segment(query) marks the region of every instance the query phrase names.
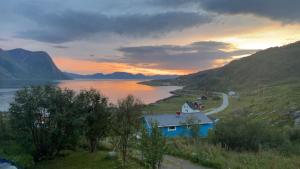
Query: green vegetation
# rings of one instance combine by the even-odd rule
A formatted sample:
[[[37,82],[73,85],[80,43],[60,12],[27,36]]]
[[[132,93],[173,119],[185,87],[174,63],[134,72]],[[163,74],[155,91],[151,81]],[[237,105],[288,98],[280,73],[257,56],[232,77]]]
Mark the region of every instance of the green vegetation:
[[[226,110],[218,115],[221,118],[227,118],[231,117],[234,112],[239,112],[250,113],[253,117],[263,119],[270,121],[277,121],[277,123],[281,123],[286,124],[290,123],[291,124],[293,123],[293,119],[291,119],[291,114],[292,112],[300,109],[300,93],[297,91],[300,91],[300,83],[286,83],[278,85],[270,86],[266,86],[262,88],[255,89],[249,90],[245,89],[245,90],[238,91],[239,96],[238,98],[234,97],[230,97],[229,100],[230,104]]]
[[[108,123],[110,114],[108,107],[108,103],[107,98],[103,97],[100,93],[93,89],[89,91],[82,91],[76,96],[75,103],[77,108],[76,110],[79,114],[83,113],[84,115],[83,126],[82,124],[84,134],[89,143],[89,147],[91,153],[92,152],[96,151],[97,143],[106,136],[107,136],[109,130],[109,126]]]
[[[39,51],[40,52],[35,52],[22,49],[14,49],[5,51],[0,49],[0,76],[1,82],[8,80],[36,80],[69,79],[64,73],[60,71],[54,63],[49,55],[45,52]]]
[[[300,156],[294,155],[287,155],[281,154],[276,151],[269,150],[256,152],[238,151],[240,152],[235,151],[227,150],[218,145],[213,145],[205,143],[194,145],[191,144],[190,141],[181,139],[182,140],[173,140],[169,142],[168,147],[168,153],[175,156],[190,160],[201,165],[217,169],[229,169],[227,168],[236,169],[258,169],[283,169],[281,168],[290,169],[297,169],[300,165],[299,160]]]
[[[191,142],[190,139],[168,139],[167,152],[172,155],[187,159],[204,166],[220,169],[232,168],[233,169],[246,168],[253,169],[258,168],[263,169],[267,169],[271,168],[278,169],[284,168],[289,169],[294,169],[299,167],[300,163],[298,159],[300,158],[300,144],[299,140],[300,136],[299,129],[288,128],[278,125],[271,124],[262,120],[249,117],[235,116],[230,119],[226,119],[219,122],[216,127],[212,130],[208,139],[203,139],[198,143]]]
[[[235,60],[221,68],[213,69],[179,77],[174,79],[162,80],[156,80],[144,83],[151,85],[175,85],[184,86],[189,89],[203,89],[213,91],[224,91],[230,89],[239,90],[249,88],[253,89],[263,87],[263,86],[276,84],[284,82],[292,82],[299,81],[300,73],[300,42],[296,42],[282,47],[271,48],[266,50],[260,51],[248,57],[237,60]]]
[[[128,149],[134,139],[133,135],[138,129],[138,124],[141,111],[143,104],[131,95],[121,100],[117,106],[113,105],[108,105],[107,98],[103,97],[100,93],[92,89],[88,91],[83,90],[78,94],[71,90],[48,86],[39,86],[35,87],[25,88],[16,93],[15,100],[11,105],[8,113],[0,113],[0,156],[4,158],[12,161],[23,168],[34,168],[35,164],[43,168],[51,168],[55,167],[68,168],[76,167],[81,168],[86,164],[88,169],[102,166],[124,168],[131,168],[132,162]],[[103,152],[98,152],[100,139],[112,138],[116,142],[109,148],[117,151],[114,159],[119,159],[118,153],[119,151],[122,158],[122,164],[119,160],[112,162],[109,159],[103,160]],[[61,153],[72,150],[72,153],[66,154]],[[89,149],[90,155],[84,150]],[[74,164],[71,164],[72,159]],[[81,155],[83,159],[80,159]]]
[[[176,112],[181,111],[181,106],[187,101],[197,101],[197,100],[200,96],[205,95],[212,96],[207,99],[209,100],[203,100],[202,103],[203,103],[205,107],[203,110],[204,111],[217,107],[220,105],[222,100],[214,99],[213,98],[211,93],[203,92],[205,91],[191,90],[181,90],[175,92],[175,96],[168,98],[152,104],[148,105],[144,108],[145,111],[150,113],[167,114],[172,114]]]
[[[127,161],[129,157],[128,150],[130,145],[130,141],[133,139],[133,135],[138,131],[139,124],[139,117],[141,116],[141,112],[142,104],[140,100],[133,97],[133,96],[130,95],[125,98],[120,100],[118,103],[118,107],[113,113],[112,119],[112,123],[111,127],[113,131],[113,136],[117,137],[118,147],[121,153],[122,159],[122,167],[126,168],[127,164]]]
[[[140,148],[142,155],[143,161],[145,162],[145,166],[152,169],[160,169],[162,160],[163,160],[163,156],[165,153],[165,139],[162,134],[160,129],[158,127],[156,123],[152,124],[151,133],[148,133],[144,128],[142,131],[142,136],[141,141]]]
[[[82,151],[71,152],[68,154],[64,156],[55,158],[56,159],[38,162],[35,168],[33,169],[116,169],[120,168],[121,164],[122,163],[118,160],[113,160],[108,158],[107,155],[108,152],[104,151],[98,151],[94,153],[89,153],[88,151],[84,151],[80,150]],[[133,161],[130,161],[128,165],[128,169],[139,169],[141,168],[139,164]]]

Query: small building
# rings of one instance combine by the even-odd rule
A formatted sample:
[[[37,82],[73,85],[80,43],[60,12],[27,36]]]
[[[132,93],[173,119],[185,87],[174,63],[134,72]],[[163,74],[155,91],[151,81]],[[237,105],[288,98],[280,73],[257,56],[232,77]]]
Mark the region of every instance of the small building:
[[[198,109],[201,109],[202,105],[197,104],[199,103],[193,102],[195,103],[191,102],[188,101],[186,102],[182,105],[181,112],[184,113],[198,113],[201,111]]]
[[[150,131],[151,133],[152,124],[157,123],[158,127],[161,129],[163,136],[171,138],[176,137],[188,137],[192,136],[193,132],[190,126],[194,126],[198,127],[198,133],[200,137],[206,137],[208,134],[209,130],[213,128],[214,124],[214,122],[204,114],[200,112],[196,113],[187,113],[173,114],[151,115],[147,115],[143,116],[143,124],[149,133]]]
[[[202,95],[202,96],[197,99],[199,100],[208,100],[208,97],[206,95]]]
[[[234,91],[229,91],[228,94],[230,96],[236,96],[236,92]]]

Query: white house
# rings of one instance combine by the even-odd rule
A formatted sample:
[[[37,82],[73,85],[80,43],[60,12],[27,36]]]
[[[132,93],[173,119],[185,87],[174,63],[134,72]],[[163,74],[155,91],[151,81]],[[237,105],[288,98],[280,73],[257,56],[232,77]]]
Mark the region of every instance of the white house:
[[[200,106],[196,103],[189,102],[185,102],[182,106],[181,112],[184,113],[196,113],[200,112],[199,107]]]
[[[234,91],[229,91],[228,94],[230,96],[235,96],[236,94],[236,92]]]

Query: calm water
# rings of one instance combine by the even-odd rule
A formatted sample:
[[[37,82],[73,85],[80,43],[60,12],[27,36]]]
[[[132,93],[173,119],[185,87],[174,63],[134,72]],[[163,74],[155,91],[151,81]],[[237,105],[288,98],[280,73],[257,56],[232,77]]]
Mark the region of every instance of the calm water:
[[[155,102],[155,101],[171,96],[170,91],[182,88],[177,86],[169,86],[155,87],[138,84],[137,83],[143,80],[65,80],[67,81],[62,81],[50,82],[53,84],[58,86],[62,88],[67,88],[72,89],[76,91],[80,91],[80,90],[93,88],[99,91],[103,94],[109,98],[110,102],[116,103],[118,99],[125,97],[129,94],[131,94],[141,99],[146,104]],[[15,92],[23,86],[34,84],[40,84],[35,82],[33,83],[28,82],[24,83],[18,82],[11,82],[4,85],[0,85],[0,111],[5,111],[9,109],[9,104],[13,101]],[[41,83],[44,84],[45,82]]]

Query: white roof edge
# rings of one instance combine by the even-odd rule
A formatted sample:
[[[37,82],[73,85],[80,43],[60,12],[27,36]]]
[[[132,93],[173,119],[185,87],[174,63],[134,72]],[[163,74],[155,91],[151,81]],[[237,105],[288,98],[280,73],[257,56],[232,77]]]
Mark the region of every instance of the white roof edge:
[[[196,125],[194,124],[182,124],[180,125],[170,125],[158,126],[159,128],[164,127],[178,126],[192,125]],[[213,122],[207,122],[205,123],[196,123],[199,124],[213,124]]]

